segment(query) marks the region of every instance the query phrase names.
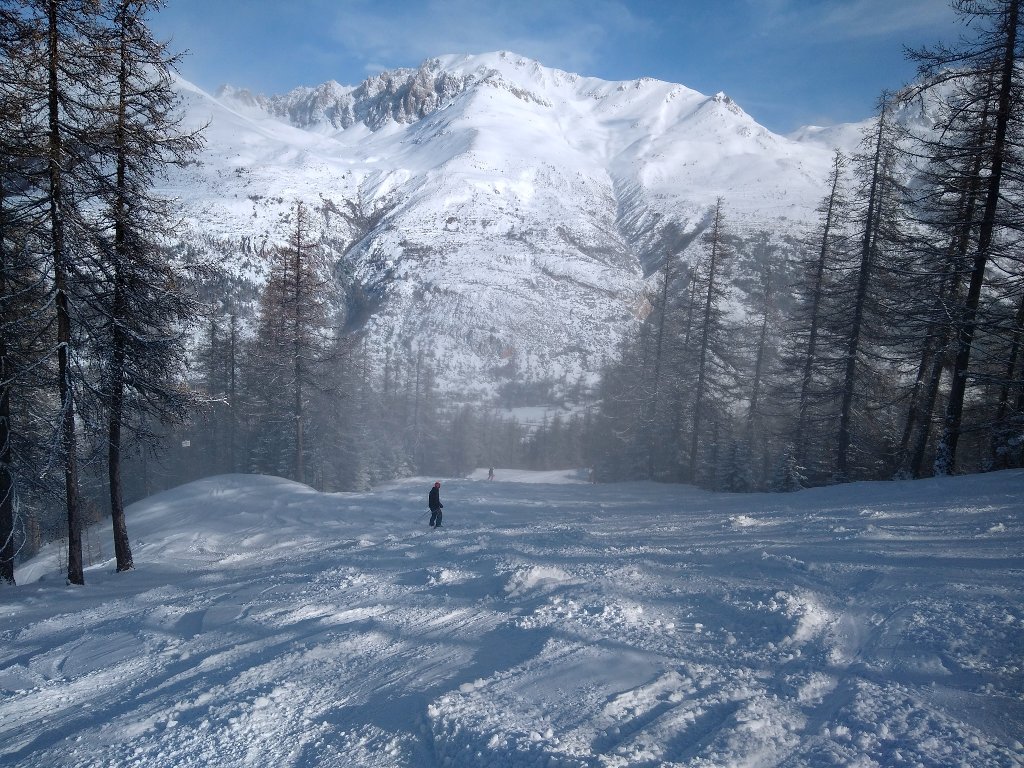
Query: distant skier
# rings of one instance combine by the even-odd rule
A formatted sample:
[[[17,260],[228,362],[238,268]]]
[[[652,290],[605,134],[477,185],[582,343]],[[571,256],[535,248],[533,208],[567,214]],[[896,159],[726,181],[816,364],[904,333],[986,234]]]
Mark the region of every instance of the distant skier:
[[[429,524],[432,527],[442,527],[442,513],[443,505],[440,501],[439,494],[441,482],[435,482],[428,495],[428,506],[431,512]]]
[[[490,466],[487,479],[489,481],[493,481],[494,479],[494,468]]]

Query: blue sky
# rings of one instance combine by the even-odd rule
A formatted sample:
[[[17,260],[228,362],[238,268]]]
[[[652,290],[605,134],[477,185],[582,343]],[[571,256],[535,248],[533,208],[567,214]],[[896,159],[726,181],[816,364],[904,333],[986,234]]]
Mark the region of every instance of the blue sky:
[[[159,37],[172,39],[174,49],[190,52],[179,69],[185,77],[210,92],[225,83],[268,94],[282,93],[300,85],[316,85],[330,79],[352,86],[384,69],[416,65],[432,55],[509,50],[557,68],[610,80],[626,80],[646,76],[679,83],[707,94],[724,91],[757,120],[774,131],[785,133],[803,125],[856,121],[870,115],[881,89],[898,87],[913,77],[913,67],[904,59],[904,46],[917,47],[943,40],[953,42],[961,31],[946,0],[272,0],[168,0],[167,7],[154,18],[153,27]]]

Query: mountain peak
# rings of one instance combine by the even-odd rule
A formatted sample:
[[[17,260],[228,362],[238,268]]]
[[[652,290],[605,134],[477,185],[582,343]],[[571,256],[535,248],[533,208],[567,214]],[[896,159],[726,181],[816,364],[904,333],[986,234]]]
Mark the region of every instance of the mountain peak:
[[[507,92],[519,101],[549,108],[557,104],[579,102],[583,105],[595,105],[607,112],[631,113],[648,101],[672,103],[674,112],[699,111],[701,103],[712,103],[750,123],[755,122],[728,96],[722,91],[709,98],[684,86],[646,77],[625,81],[608,81],[547,67],[537,61],[510,51],[503,50],[480,54],[448,54],[426,59],[418,67],[386,70],[367,78],[357,86],[344,86],[333,80],[314,87],[297,87],[284,94],[269,96],[255,94],[248,90],[224,86],[217,93],[219,99],[248,107],[256,107],[296,127],[321,131],[343,131],[361,123],[374,132],[392,124],[409,125],[437,112],[465,94],[484,87]]]
[[[739,235],[782,226],[788,231],[813,218],[832,152],[818,142],[797,142],[769,133],[723,93],[707,96],[680,85],[647,78],[615,82],[563,72],[505,50],[475,55],[446,55],[427,59],[417,67],[383,71],[352,87],[332,81],[269,97],[234,88],[223,88],[216,100],[197,101],[196,123],[210,122],[203,166],[189,167],[188,194],[198,239],[243,245],[244,256],[286,238],[284,217],[297,198],[323,213],[324,241],[337,248],[353,303],[347,320],[381,344],[427,344],[445,363],[446,380],[492,393],[505,376],[528,382],[555,375],[570,380],[597,371],[602,357],[632,322],[646,276],[664,256],[666,232],[671,228],[682,252],[697,239],[714,199],[723,197]]]

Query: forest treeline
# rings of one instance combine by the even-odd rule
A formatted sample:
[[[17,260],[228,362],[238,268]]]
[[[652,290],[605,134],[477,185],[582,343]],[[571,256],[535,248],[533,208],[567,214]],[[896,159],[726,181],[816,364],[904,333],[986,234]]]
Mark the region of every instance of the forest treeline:
[[[953,3],[965,33],[956,46],[939,46],[909,53],[919,66],[916,83],[896,94],[885,94],[856,156],[836,155],[817,213],[817,226],[803,235],[767,232],[740,238],[728,219],[728,201],[719,201],[698,247],[683,256],[666,251],[650,300],[650,314],[603,377],[599,395],[600,413],[588,442],[598,446],[593,460],[604,479],[640,478],[693,483],[722,490],[786,489],[863,479],[906,478],[1021,466],[1024,447],[1024,365],[1021,348],[1024,313],[1021,156],[1024,127],[1019,0],[962,0]]]
[[[417,342],[371,341],[360,331],[380,300],[353,276],[350,253],[387,213],[389,201],[294,202],[281,224],[283,242],[223,242],[180,231],[179,210],[155,191],[166,170],[196,161],[202,133],[183,130],[172,74],[176,58],[146,27],[158,0],[21,0],[0,4],[0,580],[14,583],[14,565],[49,539],[65,539],[68,581],[79,585],[93,549],[89,524],[109,516],[117,570],[134,567],[123,504],[184,481],[231,471],[285,476],[326,491],[362,489],[401,475],[459,476],[476,467],[591,467],[598,481],[649,479],[732,491],[783,490],[862,479],[885,479],[1021,466],[1024,461],[1024,279],[1021,268],[1021,0],[956,0],[965,31],[959,43],[913,52],[920,74],[912,87],[885,96],[856,156],[835,155],[815,223],[805,232],[752,231],[719,199],[698,239],[667,224],[660,233],[659,266],[643,302],[643,319],[610,356],[598,382],[537,382],[503,367],[504,384],[494,402],[473,402],[437,384],[445,361]],[[564,411],[532,426],[513,419],[511,407],[545,402]],[[241,256],[262,276],[257,280],[218,267]]]

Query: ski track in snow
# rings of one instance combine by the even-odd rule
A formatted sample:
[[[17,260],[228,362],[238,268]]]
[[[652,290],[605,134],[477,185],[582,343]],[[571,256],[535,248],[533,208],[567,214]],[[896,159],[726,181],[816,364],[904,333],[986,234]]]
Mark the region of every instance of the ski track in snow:
[[[502,471],[491,484],[480,469],[470,479],[444,482],[445,528],[432,532],[423,513],[429,478],[399,482],[366,494],[319,494],[287,480],[236,475],[200,481],[133,505],[128,518],[137,570],[115,575],[111,560],[90,567],[85,588],[65,586],[51,552],[18,569],[19,587],[0,588],[0,766],[58,766],[572,766],[578,768],[660,766],[1022,766],[1024,723],[1024,605],[1020,588],[1024,569],[1024,471],[903,483],[868,483],[789,494],[715,495],[680,486],[583,484],[573,474]]]

